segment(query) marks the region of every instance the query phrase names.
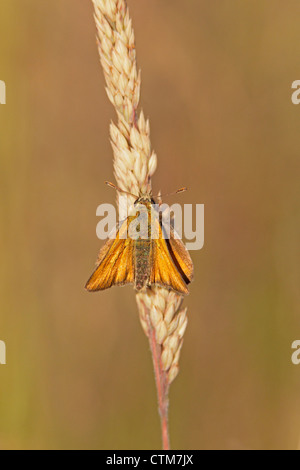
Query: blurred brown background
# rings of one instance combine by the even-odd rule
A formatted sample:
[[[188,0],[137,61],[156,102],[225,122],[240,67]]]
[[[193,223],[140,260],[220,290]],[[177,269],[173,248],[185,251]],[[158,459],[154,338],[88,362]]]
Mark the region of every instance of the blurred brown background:
[[[153,182],[155,190],[171,191],[187,184],[191,191],[177,198],[181,203],[204,203],[206,207],[206,241],[204,250],[192,253],[197,275],[186,303],[189,308],[189,323],[181,359],[181,372],[171,388],[170,427],[173,449],[296,449],[300,440],[300,368],[291,364],[291,342],[300,338],[299,255],[299,149],[300,108],[291,104],[291,83],[300,78],[299,0],[128,0],[136,34],[138,59],[142,72],[142,107],[151,120],[152,144],[159,155],[159,167]],[[92,295],[82,289],[93,267],[101,243],[96,237],[96,207],[103,202],[114,202],[115,194],[102,183],[113,178],[108,126],[115,113],[104,92],[104,82],[96,48],[92,6],[90,0],[0,0],[0,78],[7,84],[7,104],[0,107],[0,337],[7,345],[7,366],[0,366],[0,448],[71,449],[160,449],[160,432],[151,359],[147,342],[140,326],[133,292],[130,287]]]

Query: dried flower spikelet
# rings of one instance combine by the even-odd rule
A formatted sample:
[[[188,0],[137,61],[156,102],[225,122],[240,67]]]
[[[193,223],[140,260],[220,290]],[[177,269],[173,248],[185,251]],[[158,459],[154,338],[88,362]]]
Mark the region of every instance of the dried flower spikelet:
[[[174,380],[178,373],[179,369],[179,358],[183,342],[183,338],[187,325],[187,309],[180,310],[183,298],[175,293],[162,288],[154,287],[146,293],[141,293],[137,294],[137,301],[140,314],[140,318],[142,326],[147,336],[150,336],[151,328],[155,330],[156,340],[157,344],[161,346],[161,361],[163,369],[167,375],[169,385]]]
[[[157,167],[157,157],[155,153],[151,153],[150,132],[150,124],[145,119],[142,111],[138,117],[137,110],[140,98],[141,74],[137,68],[134,31],[125,0],[93,0],[95,11],[95,18],[98,34],[98,43],[101,62],[106,82],[106,90],[109,98],[116,110],[118,118],[118,125],[111,124],[111,140],[115,158],[114,167],[115,176],[119,186],[123,189],[137,195],[146,193],[150,191],[150,179]],[[129,199],[129,203],[134,202]]]

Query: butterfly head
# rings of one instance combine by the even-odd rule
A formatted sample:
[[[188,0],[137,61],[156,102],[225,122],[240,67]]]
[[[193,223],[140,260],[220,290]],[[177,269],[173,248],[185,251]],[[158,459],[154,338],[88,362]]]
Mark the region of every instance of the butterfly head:
[[[137,198],[134,204],[136,206],[140,204],[147,205],[145,206],[152,205],[156,204],[156,203],[152,196],[152,193],[149,194],[143,195],[138,196],[140,197],[138,198]]]
[[[148,207],[156,204],[156,202],[151,192],[145,194],[141,193],[138,197],[131,193],[127,191],[121,189],[112,183],[108,182],[106,182],[107,185],[113,188],[119,192],[136,198],[134,205],[135,206],[139,204],[142,204]],[[188,189],[184,187],[180,189],[174,193],[172,193],[164,195],[164,196],[168,196],[186,191]],[[159,200],[159,204],[161,204],[161,201],[162,195],[160,194],[157,196]]]

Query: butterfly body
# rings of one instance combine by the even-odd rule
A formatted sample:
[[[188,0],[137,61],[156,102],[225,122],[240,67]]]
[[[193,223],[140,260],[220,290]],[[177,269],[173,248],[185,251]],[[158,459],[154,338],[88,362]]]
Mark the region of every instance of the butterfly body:
[[[135,288],[138,292],[146,287],[150,287],[150,281],[152,265],[152,254],[151,231],[152,218],[151,217],[152,212],[151,209],[153,204],[156,202],[147,197],[144,197],[137,200],[135,204],[136,209],[144,209],[148,215],[147,219],[147,223],[144,230],[142,229],[140,233],[140,237],[135,241],[134,248],[135,279]]]
[[[137,240],[135,246],[134,250],[135,270],[135,287],[137,291],[141,290],[145,287],[148,287],[151,271],[151,255],[152,249],[150,240]]]
[[[142,291],[155,285],[164,287],[183,295],[188,294],[187,285],[193,280],[193,265],[188,252],[180,239],[176,238],[172,228],[170,238],[165,240],[161,219],[153,209],[155,202],[150,195],[138,198],[135,204],[136,214],[128,217],[121,225],[115,239],[109,239],[100,252],[96,269],[86,285],[86,290],[95,291],[103,290],[115,285],[133,284],[136,291]],[[139,223],[141,214],[146,217],[146,223]]]

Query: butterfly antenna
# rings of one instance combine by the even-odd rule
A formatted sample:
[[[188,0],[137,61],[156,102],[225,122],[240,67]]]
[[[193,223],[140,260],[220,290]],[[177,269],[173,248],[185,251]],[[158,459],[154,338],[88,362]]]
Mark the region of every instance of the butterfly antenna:
[[[178,194],[184,192],[188,191],[188,188],[184,187],[172,193],[164,194],[162,195],[160,194],[155,197],[159,198],[166,197]]]
[[[110,182],[106,181],[105,184],[110,187],[114,189],[118,192],[125,194],[126,194],[133,197],[137,199],[139,197],[135,195],[118,187],[114,184]]]
[[[186,187],[182,187],[184,188],[179,188],[181,189],[177,190],[175,194],[176,194],[188,191],[188,188]]]

